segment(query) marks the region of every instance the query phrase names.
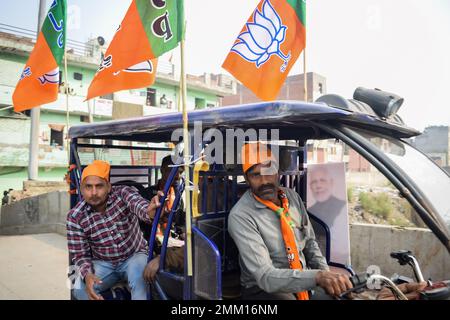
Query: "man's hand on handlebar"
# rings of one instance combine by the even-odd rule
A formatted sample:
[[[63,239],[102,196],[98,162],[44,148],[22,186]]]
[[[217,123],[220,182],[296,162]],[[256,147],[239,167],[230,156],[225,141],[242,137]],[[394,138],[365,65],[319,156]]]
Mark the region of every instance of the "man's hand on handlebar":
[[[150,204],[148,208],[148,212],[150,220],[153,220],[155,216],[157,209],[162,205],[160,201],[160,198],[164,196],[164,194],[162,191],[158,191],[158,194],[151,199]]]
[[[316,281],[317,285],[323,288],[329,295],[337,297],[343,293],[353,288],[353,286],[349,279],[347,275],[335,273],[327,271],[319,271],[316,276]]]
[[[398,284],[398,289],[399,289],[405,294],[409,301],[410,300],[417,300],[419,299],[420,291],[421,291],[428,286],[427,282],[424,282],[420,283],[407,283],[399,285]],[[377,300],[396,300],[396,298],[392,292],[389,288],[383,288],[380,292],[377,297]]]

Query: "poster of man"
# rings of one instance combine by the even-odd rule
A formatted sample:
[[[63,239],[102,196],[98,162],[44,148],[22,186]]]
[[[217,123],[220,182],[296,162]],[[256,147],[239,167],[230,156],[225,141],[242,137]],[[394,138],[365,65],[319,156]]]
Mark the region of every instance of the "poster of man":
[[[345,163],[329,163],[327,164],[317,164],[308,166],[307,191],[307,205],[308,211],[321,220],[329,227],[330,231],[331,252],[330,257],[331,262],[347,265],[350,265],[350,250],[349,227],[347,199],[346,194]]]

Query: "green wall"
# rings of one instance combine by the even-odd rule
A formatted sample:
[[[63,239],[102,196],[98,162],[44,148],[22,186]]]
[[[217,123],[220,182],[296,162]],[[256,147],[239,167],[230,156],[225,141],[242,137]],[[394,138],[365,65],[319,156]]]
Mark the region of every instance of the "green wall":
[[[4,190],[12,189],[17,190],[22,190],[23,186],[23,181],[28,180],[28,168],[17,167],[15,168],[9,168],[5,169],[3,168],[0,172],[0,190],[2,197]],[[46,181],[63,181],[65,175],[68,169],[65,168],[39,168],[39,180]],[[11,169],[12,173],[8,173],[7,169]]]

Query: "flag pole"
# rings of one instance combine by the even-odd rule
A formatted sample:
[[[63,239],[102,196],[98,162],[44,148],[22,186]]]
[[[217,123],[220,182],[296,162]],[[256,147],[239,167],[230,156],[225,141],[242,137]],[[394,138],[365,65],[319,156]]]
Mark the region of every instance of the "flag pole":
[[[38,158],[39,150],[39,142],[40,120],[40,107],[36,107],[31,109],[30,113],[31,117],[30,137],[29,152],[28,180],[37,180],[38,178],[39,162]],[[39,11],[37,31],[38,36],[45,19],[46,15],[46,0],[40,0],[39,7]]]
[[[177,100],[177,106],[178,112],[182,112],[181,99],[182,94],[182,90],[181,79],[180,80],[180,86],[178,95]]]
[[[67,47],[65,43],[64,46],[64,71],[65,85],[66,105],[66,127],[67,125],[66,141],[67,147],[68,161],[70,161],[70,152],[69,133],[70,120],[69,101],[69,89],[70,87],[68,81],[68,75],[67,54]]]
[[[308,93],[307,88],[308,90],[307,75],[306,58],[306,46],[303,52],[303,64],[304,82],[304,96],[305,102],[308,102]]]
[[[191,210],[190,191],[191,187],[190,180],[190,163],[191,159],[190,154],[190,139],[188,123],[187,104],[187,90],[185,66],[185,41],[183,37],[180,44],[181,62],[181,98],[182,104],[183,126],[184,159],[185,185],[185,194],[186,216],[186,240],[187,276],[193,276],[192,253],[192,238],[191,217],[192,215]],[[184,22],[184,32],[186,32],[186,22]]]
[[[12,109],[15,107],[13,106],[7,106],[9,107],[1,108],[0,111],[2,111]]]

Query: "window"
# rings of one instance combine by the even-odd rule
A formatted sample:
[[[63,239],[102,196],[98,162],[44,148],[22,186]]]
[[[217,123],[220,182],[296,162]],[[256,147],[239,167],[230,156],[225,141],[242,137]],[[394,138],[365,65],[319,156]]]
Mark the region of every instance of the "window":
[[[322,94],[323,94],[323,84],[321,83],[318,84],[319,89],[319,93]]]
[[[405,227],[414,227],[427,228],[420,217],[405,198],[401,195],[399,191],[383,174],[356,151],[352,148],[339,141],[331,148],[320,150],[327,153],[325,155],[317,150],[317,154],[308,155],[308,161],[310,164],[317,163],[345,163],[345,177],[347,189],[347,196],[349,219],[349,223],[357,223],[387,225],[391,225]],[[337,151],[337,146],[343,150],[347,148],[349,156],[344,160],[340,157],[335,157],[331,156],[332,151]],[[337,187],[332,180],[331,185],[338,191]],[[321,188],[318,192],[325,193]]]
[[[156,106],[156,89],[151,88],[147,88],[146,103],[147,106]]]
[[[89,120],[89,116],[81,115],[80,118],[80,122],[88,123],[90,122]]]
[[[110,94],[101,96],[100,98],[109,100],[113,100],[113,94],[112,93]]]
[[[50,144],[54,146],[63,146],[64,136],[63,131],[59,131],[57,130],[51,129],[50,140]]]
[[[376,148],[387,156],[400,168],[404,171],[407,175],[419,188],[428,199],[445,222],[450,229],[450,208],[448,200],[448,191],[450,188],[450,180],[447,174],[437,165],[431,161],[423,154],[405,142],[396,140],[388,136],[378,135],[358,129],[358,133],[373,144]]]
[[[198,109],[204,109],[206,107],[206,103],[205,99],[197,98],[195,98],[195,108]]]
[[[81,81],[83,79],[83,75],[80,73],[76,72],[75,71],[73,76],[75,80],[77,80]]]
[[[215,104],[208,103],[207,106],[207,108],[214,108],[215,106]]]

